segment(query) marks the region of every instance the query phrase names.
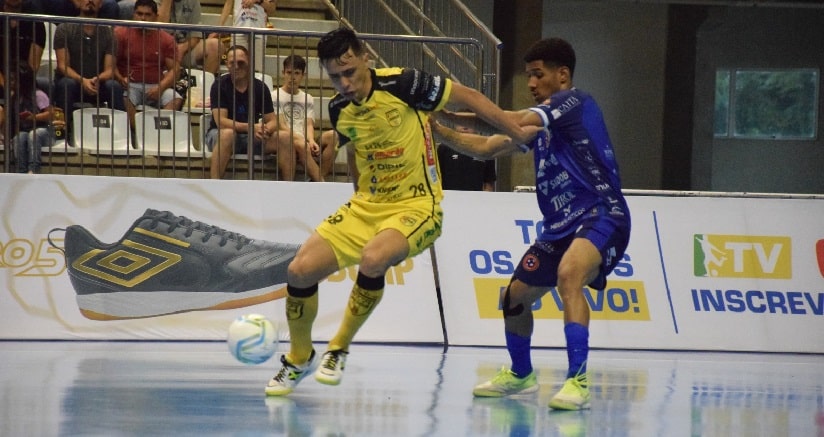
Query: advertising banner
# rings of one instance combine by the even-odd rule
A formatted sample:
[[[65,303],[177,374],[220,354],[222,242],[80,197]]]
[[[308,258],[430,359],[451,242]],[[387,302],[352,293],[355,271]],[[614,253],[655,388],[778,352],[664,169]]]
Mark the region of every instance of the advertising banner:
[[[212,340],[225,338],[229,323],[240,314],[261,313],[285,329],[285,267],[294,255],[294,248],[306,239],[318,223],[347,201],[352,192],[351,184],[135,178],[2,174],[0,244],[0,339],[47,339]],[[443,335],[430,252],[391,267],[386,278],[386,293],[380,307],[359,332],[358,341],[443,343]],[[240,250],[250,242],[236,234],[293,248],[278,257],[279,273],[242,299],[224,296],[246,284],[213,282],[222,266],[208,265],[209,251]],[[320,308],[313,335],[315,340],[327,340],[335,334],[357,273],[355,266],[336,273],[320,284]],[[85,280],[70,282],[63,249]],[[176,225],[153,229],[154,221],[167,222],[170,214],[177,218]],[[256,262],[229,254],[225,262]],[[76,247],[67,247],[67,227],[72,226],[72,244]],[[144,225],[131,229],[139,218]],[[178,272],[177,277],[167,278],[170,271]],[[153,285],[163,276],[163,285]],[[191,249],[202,242],[203,249]],[[172,270],[186,264],[188,268]]]
[[[628,198],[632,216],[632,232],[628,250],[609,278],[606,290],[582,289],[591,309],[591,346],[604,348],[681,349],[824,353],[824,284],[824,225],[824,201],[816,199],[632,196]],[[446,214],[443,236],[435,243],[449,344],[468,345],[504,345],[501,297],[522,255],[535,239],[542,222],[533,193],[477,193],[448,191],[444,203]],[[554,288],[533,306],[535,321],[533,346],[564,347],[562,301]]]

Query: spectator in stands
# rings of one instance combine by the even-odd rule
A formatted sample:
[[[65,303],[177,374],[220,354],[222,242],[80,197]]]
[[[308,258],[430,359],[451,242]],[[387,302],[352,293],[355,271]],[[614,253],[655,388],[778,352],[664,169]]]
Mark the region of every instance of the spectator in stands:
[[[265,28],[270,27],[269,22],[269,17],[274,15],[276,8],[276,0],[226,0],[220,18],[219,25],[226,25],[229,15],[233,16],[232,26],[241,28]],[[265,39],[261,36],[256,36],[254,45],[249,44],[248,38],[244,36],[230,37],[231,45],[238,44],[253,48],[255,60],[255,71],[263,71],[265,52]]]
[[[52,121],[52,108],[47,94],[35,86],[35,72],[27,63],[20,63],[16,72],[12,74],[10,80],[13,91],[10,107],[17,116],[12,118],[16,125],[11,131],[15,134],[12,140],[17,161],[17,168],[19,173],[35,174],[40,172],[41,154],[41,148],[53,146],[54,136],[53,131],[50,127],[54,123],[55,127],[62,126],[62,121]]]
[[[125,111],[122,86],[115,80],[114,39],[111,27],[73,23],[62,23],[56,27],[53,44],[57,63],[55,74],[54,100],[56,105],[66,111],[67,127],[71,129],[72,113],[78,103],[91,103],[99,105],[105,103],[112,108]],[[103,0],[83,0],[82,17],[95,18]]]
[[[95,0],[30,0],[38,12],[43,14],[64,17],[68,17],[83,16],[82,11],[86,8],[88,3]],[[118,0],[101,0],[96,18],[111,19],[120,19],[120,9],[118,5]]]
[[[171,35],[161,30],[132,27],[118,27],[115,31],[118,51],[116,77],[119,83],[129,91],[125,103],[131,119],[137,105],[150,105],[165,109],[180,110],[184,98],[176,92],[173,86],[175,83],[179,66],[175,56],[175,41]],[[133,19],[136,21],[156,22],[158,18],[158,7],[154,0],[136,0]]]
[[[35,73],[40,65],[46,41],[45,26],[43,22],[8,20],[10,40],[17,43],[7,44],[5,40],[6,30],[6,20],[0,20],[0,99],[6,99],[5,88],[6,76],[4,71],[7,54],[11,71],[15,71],[19,65],[28,65]],[[9,13],[30,13],[35,11],[28,5],[24,5],[23,0],[4,0],[2,4],[2,11]],[[0,139],[4,138],[5,132],[4,128],[5,116],[5,110],[4,105],[0,105]],[[10,49],[8,54],[5,49],[8,44]]]
[[[438,147],[438,159],[442,180],[443,189],[471,191],[494,191],[494,184],[496,180],[495,160],[483,160],[469,156],[442,143]],[[475,134],[473,129],[456,123],[454,128],[457,132]],[[469,112],[467,108],[457,112]]]
[[[331,170],[331,163],[334,159],[334,147],[323,149],[315,142],[314,109],[314,97],[300,89],[306,72],[306,60],[299,55],[292,54],[284,59],[282,74],[284,85],[272,91],[272,98],[281,123],[285,129],[293,133],[293,138],[299,138],[298,144],[294,144],[294,148],[309,147],[300,153],[298,160],[304,167],[309,175],[316,174],[318,170],[318,163],[314,161],[319,159],[322,169],[319,173],[325,177]],[[316,150],[318,153],[306,153],[310,150]],[[309,155],[315,159],[305,160]]]
[[[179,31],[172,33],[177,43],[177,59],[181,65],[187,68],[196,68],[200,66],[204,70],[216,75],[219,69],[221,60],[220,49],[220,44],[216,34],[203,38],[200,32],[187,32]],[[164,22],[195,25],[202,24],[202,16],[200,0],[161,0],[159,8],[159,21]]]
[[[219,179],[223,177],[231,155],[235,153],[277,154],[281,180],[293,180],[295,171],[295,153],[305,148],[292,148],[294,139],[289,131],[279,128],[279,122],[274,109],[270,92],[262,81],[253,77],[249,60],[248,50],[243,46],[233,46],[228,49],[225,61],[230,73],[217,78],[211,89],[212,121],[205,137],[206,146],[212,151],[210,174],[213,179]],[[248,108],[251,91],[254,107]],[[250,139],[254,148],[252,152],[247,151]],[[315,178],[320,178],[316,173]]]
[[[177,43],[177,59],[181,65],[187,68],[200,68],[213,74],[217,74],[220,66],[220,44],[216,34],[212,34],[206,38],[202,38],[202,32],[174,31],[172,33]],[[202,24],[202,12],[200,0],[154,0],[158,5],[158,22],[197,25]],[[121,16],[132,20],[134,10],[135,0],[119,0],[119,5],[121,9]]]

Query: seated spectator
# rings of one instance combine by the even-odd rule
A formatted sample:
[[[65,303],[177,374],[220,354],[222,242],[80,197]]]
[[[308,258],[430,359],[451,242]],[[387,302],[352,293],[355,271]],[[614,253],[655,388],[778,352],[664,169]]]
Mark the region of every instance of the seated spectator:
[[[321,133],[319,144],[321,151],[320,161],[321,173],[325,178],[331,174],[334,167],[336,157],[337,157],[339,142],[339,134],[333,129],[329,129]]]
[[[113,109],[124,110],[123,87],[114,78],[114,39],[111,27],[73,23],[62,23],[56,27],[53,45],[56,57],[56,65],[54,95],[55,104],[66,112],[67,126],[71,130],[72,113],[82,103],[91,103],[99,106],[104,103]],[[102,0],[83,0],[84,5],[80,16],[95,19]]]
[[[496,178],[495,160],[483,160],[472,157],[452,148],[448,144],[443,143],[438,145],[437,153],[443,188],[451,190],[476,191],[493,191]],[[455,124],[454,130],[461,133],[477,134],[472,128],[459,124]],[[469,109],[462,109],[456,112],[469,112]]]
[[[300,89],[306,70],[306,60],[298,55],[290,55],[284,59],[282,74],[284,85],[272,91],[272,98],[284,129],[293,133],[293,137],[299,139],[298,143],[294,145],[295,148],[308,146],[310,150],[316,151],[320,153],[301,153],[298,161],[303,165],[310,177],[318,172],[318,160],[323,168],[320,172],[324,177],[330,173],[334,159],[334,148],[323,148],[314,140],[315,130],[314,121],[315,117],[313,96]],[[315,159],[301,159],[311,155]]]
[[[17,42],[9,44],[5,41],[6,29],[6,20],[0,20],[0,99],[6,99],[5,86],[6,76],[4,71],[6,58],[6,47],[9,46],[9,64],[13,73],[20,65],[27,64],[34,72],[39,68],[46,41],[46,34],[44,22],[9,20],[9,33],[11,41]],[[21,0],[4,0],[2,4],[2,11],[10,13],[30,13],[34,11]],[[4,128],[5,114],[4,105],[0,105],[0,139],[4,138],[5,132]]]
[[[9,107],[13,109],[13,113],[17,115],[15,128],[11,129],[14,134],[11,144],[13,144],[17,161],[17,168],[19,173],[35,174],[40,172],[41,158],[41,148],[53,146],[54,136],[52,128],[52,109],[47,93],[35,87],[35,72],[25,63],[19,65],[17,73],[13,74],[11,78],[11,84],[14,91]],[[63,127],[63,122],[54,121],[54,127]]]
[[[87,8],[88,4],[97,0],[29,0],[32,4],[34,9],[39,13],[49,15],[63,17],[69,17],[82,16],[82,10]],[[118,5],[118,0],[100,0],[98,7],[98,11],[97,18],[108,19],[120,19],[120,9]]]
[[[220,51],[220,44],[216,33],[204,39],[200,32],[191,32],[175,31],[173,35],[177,43],[177,60],[184,68],[200,68],[216,75],[220,67],[221,58]],[[196,25],[201,24],[202,16],[200,0],[161,0],[159,8],[159,22]]]
[[[85,8],[87,3],[94,0],[25,0],[30,6],[32,13],[38,14],[51,15],[57,17],[75,17],[80,16],[80,11]],[[97,18],[103,18],[113,20],[120,19],[120,6],[118,6],[118,0],[100,0],[100,6]]]
[[[259,28],[264,29],[270,27],[269,21],[269,17],[274,15],[276,7],[276,2],[269,0],[226,0],[221,13],[219,24],[222,26],[226,25],[230,13],[233,17],[232,26],[242,28]],[[265,52],[265,45],[263,36],[257,36],[253,45],[249,43],[249,38],[245,35],[229,37],[229,45],[242,45],[253,48],[255,61],[255,71],[263,71]]]
[[[133,27],[119,27],[114,30],[117,43],[117,68],[114,75],[122,86],[128,90],[128,97],[124,103],[132,119],[137,105],[145,105],[174,110],[180,110],[184,98],[176,92],[174,86],[179,66],[175,58],[175,43],[173,37],[162,30]],[[158,17],[158,7],[154,0],[136,0],[134,15],[134,21],[156,22]]]
[[[295,154],[304,147],[292,148],[294,139],[290,132],[279,128],[278,119],[274,110],[270,92],[262,81],[253,77],[249,61],[248,50],[242,46],[231,46],[227,52],[225,61],[230,72],[218,78],[212,86],[210,94],[212,121],[205,137],[206,147],[212,151],[210,174],[213,179],[221,179],[232,155],[236,153],[265,154],[277,154],[279,172],[281,180],[293,180],[295,171]],[[248,109],[249,92],[253,93],[254,107]],[[248,151],[250,136],[254,150]]]

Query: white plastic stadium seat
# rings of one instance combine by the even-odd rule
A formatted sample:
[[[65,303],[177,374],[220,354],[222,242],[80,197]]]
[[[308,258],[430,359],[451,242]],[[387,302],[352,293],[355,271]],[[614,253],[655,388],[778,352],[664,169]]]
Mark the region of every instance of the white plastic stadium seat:
[[[256,78],[263,81],[269,91],[272,91],[274,88],[274,80],[272,76],[273,75],[271,75],[258,72],[254,74]]]
[[[72,146],[65,140],[57,140],[52,146],[48,147],[41,147],[41,153],[60,154],[75,154],[79,152],[78,148]]]
[[[190,86],[187,94],[187,98],[182,110],[193,113],[206,113],[210,109],[205,105],[210,95],[212,85],[215,81],[215,76],[211,73],[203,70],[195,69],[188,69]]]
[[[145,111],[136,113],[135,120],[136,141],[146,155],[181,157],[202,158],[203,154],[194,148],[188,114],[180,111],[150,108]]]
[[[75,110],[73,114],[73,133],[74,145],[85,153],[107,155],[141,155],[140,151],[134,148],[131,143],[128,116],[126,112],[107,108],[88,107]]]

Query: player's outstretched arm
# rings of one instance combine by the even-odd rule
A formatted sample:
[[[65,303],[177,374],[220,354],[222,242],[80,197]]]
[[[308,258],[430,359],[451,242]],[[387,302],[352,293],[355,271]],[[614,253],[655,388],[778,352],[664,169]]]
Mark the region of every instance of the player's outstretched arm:
[[[491,159],[510,154],[520,150],[519,145],[509,136],[498,134],[487,136],[457,131],[442,125],[433,119],[431,124],[435,133],[443,138],[444,142],[448,144],[457,150],[467,155],[481,159]]]
[[[467,127],[483,135],[490,135],[499,131],[496,128],[485,121],[472,112],[454,112],[444,109],[437,113],[438,119],[446,124],[451,126],[458,125]],[[503,111],[506,116],[510,118],[522,128],[530,126],[543,127],[541,117],[533,111],[526,109],[516,111]]]
[[[496,105],[485,96],[476,90],[457,83],[453,83],[449,102],[462,107],[466,107],[470,109],[478,116],[498,130],[514,139],[519,144],[526,143],[534,136],[534,132],[530,132],[521,128],[517,119],[512,114],[508,114]]]

